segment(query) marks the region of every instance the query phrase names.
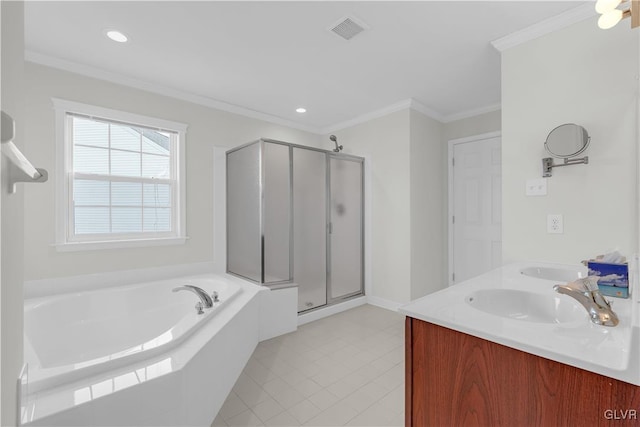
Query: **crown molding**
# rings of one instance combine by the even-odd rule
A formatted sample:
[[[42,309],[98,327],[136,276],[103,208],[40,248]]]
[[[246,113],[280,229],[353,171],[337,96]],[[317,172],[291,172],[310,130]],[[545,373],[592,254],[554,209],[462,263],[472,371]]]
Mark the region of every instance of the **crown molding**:
[[[493,104],[473,109],[447,115],[444,115],[424,105],[414,99],[410,99],[409,108],[419,112],[429,117],[442,123],[447,123],[491,112],[497,111],[501,109],[501,104],[499,103]]]
[[[497,111],[501,109],[501,103],[495,103],[497,104],[492,104],[482,107],[448,115],[443,118],[442,123],[448,123],[459,120],[480,115],[483,114],[492,112]]]
[[[401,110],[412,109],[442,123],[446,123],[500,109],[500,104],[495,104],[468,111],[448,115],[444,115],[411,98],[404,100],[339,123],[327,127],[321,128],[304,125],[275,116],[180,90],[115,73],[78,63],[31,51],[25,51],[25,60],[30,62],[129,87],[216,109],[267,122],[320,135],[326,134],[357,125]]]
[[[501,52],[518,45],[564,28],[592,17],[596,15],[593,2],[590,2],[566,11],[560,14],[498,39],[491,42],[492,46],[497,50]]]
[[[334,132],[361,124],[380,117],[400,111],[410,109],[417,111],[431,118],[442,123],[445,117],[438,112],[428,107],[412,98],[409,98],[371,112],[361,115],[349,120],[338,123],[322,129],[323,134]]]
[[[322,134],[326,134],[354,126],[395,112],[411,108],[412,100],[410,99],[406,99],[383,108],[361,115],[349,120],[337,123],[333,125],[326,127],[321,130]]]
[[[224,111],[267,122],[316,134],[321,134],[321,130],[315,127],[303,125],[298,123],[275,116],[224,102],[188,92],[111,72],[90,66],[27,50],[25,54],[25,61],[58,69],[130,87],[196,104],[215,109]]]
[[[423,114],[431,118],[440,122],[444,122],[445,116],[438,112],[426,106],[418,101],[414,99],[410,99],[410,108]]]
[[[415,99],[410,98],[354,118],[322,129],[322,134],[327,134],[364,123],[369,121],[401,110],[410,109],[414,110],[442,123],[447,123],[491,112],[497,111],[501,109],[501,104],[497,103],[474,109],[448,115],[444,115],[426,106]]]

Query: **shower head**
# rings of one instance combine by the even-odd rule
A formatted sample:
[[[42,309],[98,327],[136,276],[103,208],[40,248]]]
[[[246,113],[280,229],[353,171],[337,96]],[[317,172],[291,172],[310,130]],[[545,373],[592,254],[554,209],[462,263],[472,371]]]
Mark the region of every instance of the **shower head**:
[[[337,141],[337,137],[335,135],[331,135],[330,134],[329,139],[334,142],[336,147],[333,151],[337,153],[341,151],[343,148],[343,146],[342,145],[338,145]]]

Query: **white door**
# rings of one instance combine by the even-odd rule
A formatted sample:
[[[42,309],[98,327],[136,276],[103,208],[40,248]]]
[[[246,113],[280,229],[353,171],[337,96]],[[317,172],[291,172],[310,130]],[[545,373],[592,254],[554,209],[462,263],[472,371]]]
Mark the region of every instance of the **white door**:
[[[451,283],[457,283],[501,266],[501,137],[492,138],[453,143],[453,154],[450,192],[449,197],[453,202],[451,224],[451,243],[453,247],[450,253],[452,257],[451,266]]]

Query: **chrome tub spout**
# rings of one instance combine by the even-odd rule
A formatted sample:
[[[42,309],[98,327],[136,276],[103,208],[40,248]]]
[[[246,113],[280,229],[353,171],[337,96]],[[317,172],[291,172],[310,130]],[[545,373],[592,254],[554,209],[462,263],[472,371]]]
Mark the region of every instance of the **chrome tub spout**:
[[[192,285],[183,285],[172,289],[173,292],[176,292],[184,290],[194,292],[200,299],[201,303],[204,308],[211,308],[213,305],[213,301],[211,297],[202,288]],[[198,310],[198,313],[201,314],[201,310]]]

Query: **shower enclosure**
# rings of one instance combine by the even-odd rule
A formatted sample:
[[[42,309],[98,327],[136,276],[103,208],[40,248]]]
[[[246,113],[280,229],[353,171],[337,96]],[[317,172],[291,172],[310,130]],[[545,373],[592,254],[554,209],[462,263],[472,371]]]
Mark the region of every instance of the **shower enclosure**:
[[[334,303],[363,294],[364,262],[363,158],[266,139],[260,139],[227,152],[227,272],[264,285],[277,287],[295,283],[298,287],[298,313]]]

